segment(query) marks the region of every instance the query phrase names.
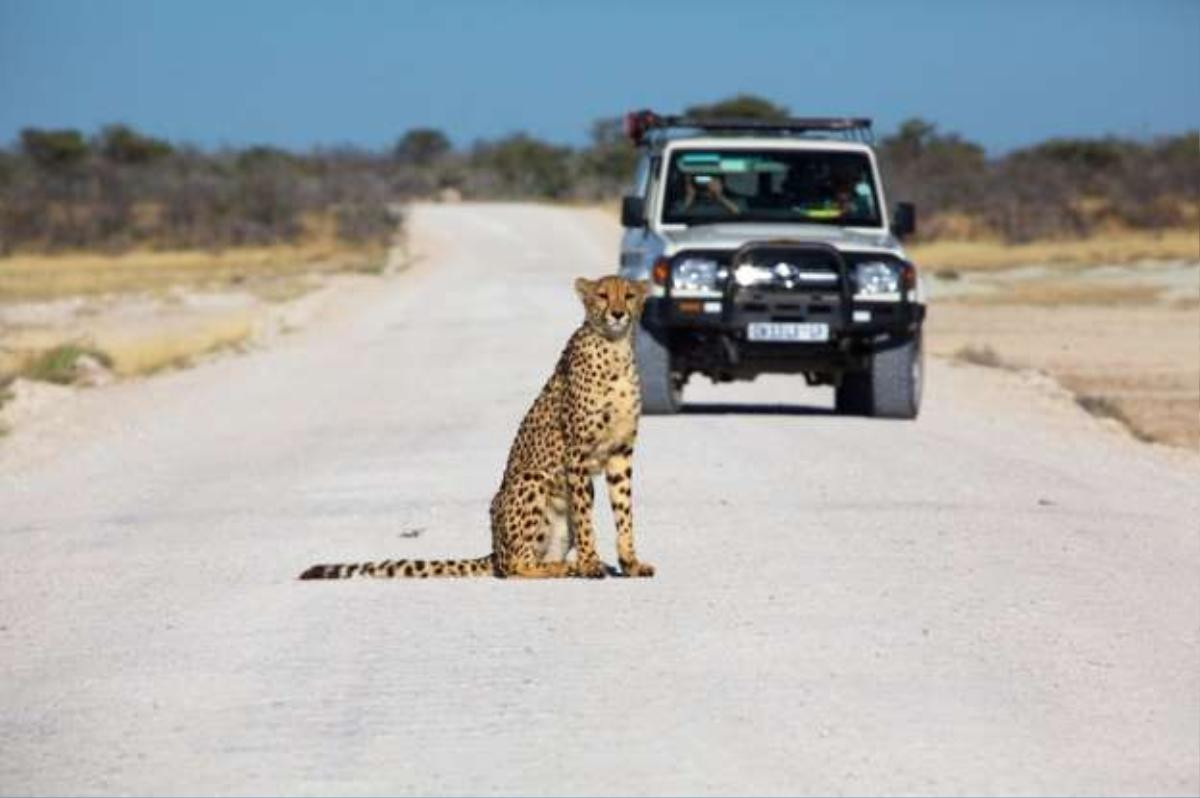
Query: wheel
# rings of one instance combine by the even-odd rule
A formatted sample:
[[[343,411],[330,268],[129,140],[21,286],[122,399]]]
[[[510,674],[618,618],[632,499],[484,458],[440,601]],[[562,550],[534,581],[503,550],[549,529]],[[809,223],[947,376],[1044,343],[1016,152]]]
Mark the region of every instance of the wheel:
[[[846,415],[870,415],[871,409],[871,388],[870,371],[854,371],[844,373],[840,382],[835,388],[835,408],[838,413]]]
[[[665,415],[678,413],[682,405],[682,387],[676,375],[672,373],[670,365],[670,351],[639,324],[634,334],[634,353],[641,387],[643,415]]]
[[[921,335],[917,334],[901,343],[873,354],[866,370],[846,373],[835,391],[835,403],[838,413],[889,418],[914,419],[919,413],[923,384],[923,351]]]
[[[923,350],[921,334],[917,334],[900,345],[875,353],[872,359],[871,377],[873,402],[872,415],[877,417],[915,419],[919,413],[923,386]]]

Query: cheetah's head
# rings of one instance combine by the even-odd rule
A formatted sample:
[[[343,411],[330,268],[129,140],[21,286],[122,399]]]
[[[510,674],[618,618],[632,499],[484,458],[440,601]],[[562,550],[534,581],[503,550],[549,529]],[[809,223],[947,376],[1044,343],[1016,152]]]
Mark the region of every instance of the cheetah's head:
[[[640,316],[649,288],[648,283],[627,280],[617,276],[606,276],[594,281],[583,278],[576,279],[575,287],[585,309],[587,323],[596,331],[612,341],[627,336]]]

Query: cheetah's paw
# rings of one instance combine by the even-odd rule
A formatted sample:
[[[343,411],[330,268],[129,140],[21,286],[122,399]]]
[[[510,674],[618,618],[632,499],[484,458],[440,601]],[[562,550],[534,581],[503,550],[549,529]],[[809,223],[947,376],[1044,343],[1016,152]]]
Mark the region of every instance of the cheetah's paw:
[[[597,558],[591,558],[578,561],[575,566],[574,571],[580,577],[597,579],[606,577],[608,573],[604,563]]]
[[[638,561],[622,564],[622,570],[625,576],[630,577],[653,577],[655,573],[655,567],[649,563]]]

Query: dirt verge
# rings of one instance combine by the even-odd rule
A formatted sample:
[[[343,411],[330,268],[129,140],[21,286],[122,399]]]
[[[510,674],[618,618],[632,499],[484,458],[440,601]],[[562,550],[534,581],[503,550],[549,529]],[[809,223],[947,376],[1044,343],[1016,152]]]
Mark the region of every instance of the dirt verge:
[[[1144,262],[1131,267],[1099,266],[1075,270],[1068,276],[1051,267],[1033,267],[948,281],[930,280],[933,297],[927,327],[930,352],[984,365],[1043,371],[1075,394],[1081,407],[1098,416],[1118,419],[1140,439],[1200,450],[1200,264],[1193,262]]]
[[[189,366],[218,355],[264,345],[274,338],[298,329],[329,303],[339,287],[403,271],[409,262],[406,246],[400,241],[390,253],[347,253],[322,258],[284,250],[211,255],[204,253],[158,253],[113,257],[83,255],[22,257],[0,261],[0,381],[0,431],[9,431],[44,407],[64,400],[76,390]],[[49,273],[37,277],[35,267],[45,268]]]

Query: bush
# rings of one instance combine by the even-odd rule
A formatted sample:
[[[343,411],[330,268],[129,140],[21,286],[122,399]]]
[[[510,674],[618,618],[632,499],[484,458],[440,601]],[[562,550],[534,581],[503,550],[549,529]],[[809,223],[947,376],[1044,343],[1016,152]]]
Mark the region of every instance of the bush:
[[[481,174],[480,187],[488,194],[513,197],[558,198],[565,196],[572,186],[571,153],[569,149],[549,144],[520,133],[498,141],[477,144],[471,156],[470,166]]]
[[[591,131],[591,146],[579,154],[575,194],[591,199],[599,199],[622,194],[634,171],[638,155],[637,150],[624,134],[621,118],[606,118],[594,121]]]
[[[917,202],[927,221],[921,229],[938,233],[941,215],[974,219],[982,229],[1015,243],[1040,238],[1083,237],[1102,225],[1113,224],[1140,229],[1160,229],[1186,223],[1184,208],[1200,204],[1200,137],[1194,132],[1146,143],[1112,138],[1086,139],[1054,139],[989,160],[979,146],[954,134],[944,134],[926,120],[912,119],[903,123],[895,134],[881,139],[878,150],[889,182],[889,197]]]
[[[51,130],[43,130],[32,128],[25,128],[20,132],[21,150],[37,166],[48,169],[62,168],[80,163],[88,156],[88,148],[83,136],[79,131],[71,129]]]
[[[451,146],[449,139],[442,131],[429,128],[415,128],[406,132],[393,148],[393,158],[397,163],[408,166],[427,167],[433,166],[450,152]]]
[[[100,134],[97,149],[105,159],[118,164],[139,164],[148,163],[166,156],[172,152],[170,145],[162,140],[142,135],[124,125],[117,124],[105,127]]]
[[[706,118],[748,118],[768,120],[778,120],[789,116],[788,109],[758,96],[749,94],[739,94],[732,97],[709,104],[697,104],[685,108],[683,115]]]
[[[355,203],[339,207],[335,215],[338,238],[351,243],[367,243],[373,241],[388,240],[396,226],[396,221],[386,206],[375,203]]]
[[[638,158],[615,117],[594,121],[588,147],[566,148],[521,133],[475,144],[468,152],[456,152],[442,131],[424,126],[407,130],[387,154],[340,147],[300,154],[265,146],[209,153],[168,143],[120,124],[106,126],[89,142],[79,130],[26,128],[16,149],[0,151],[0,256],[19,248],[95,247],[113,250],[136,245],[209,248],[297,241],[313,219],[323,220],[341,240],[356,244],[388,242],[393,229],[387,207],[411,197],[431,197],[448,188],[472,198],[609,199],[624,193]],[[921,206],[921,236],[989,234],[1017,242],[1040,237],[1084,236],[1107,224],[1152,230],[1193,223],[1200,204],[1200,135],[1195,131],[1150,142],[1108,138],[1053,139],[992,159],[977,144],[916,117],[879,141],[878,151],[892,200],[910,200]],[[687,115],[773,118],[788,116],[788,109],[756,95],[744,94],[684,109]]]
[[[115,251],[135,245],[220,248],[230,246],[298,241],[304,234],[306,220],[326,220],[336,236],[352,244],[389,241],[392,233],[386,206],[400,197],[389,190],[388,171],[396,167],[387,158],[352,150],[319,151],[305,156],[263,146],[213,153],[177,147],[119,124],[105,127],[92,140],[91,149],[79,131],[24,130],[19,152],[0,151],[0,255],[20,247],[49,250],[73,246]]]
[[[106,368],[111,368],[112,360],[105,352],[77,344],[63,344],[41,353],[23,369],[22,376],[32,380],[64,385],[74,383],[79,377],[79,361],[85,357],[90,357]]]

